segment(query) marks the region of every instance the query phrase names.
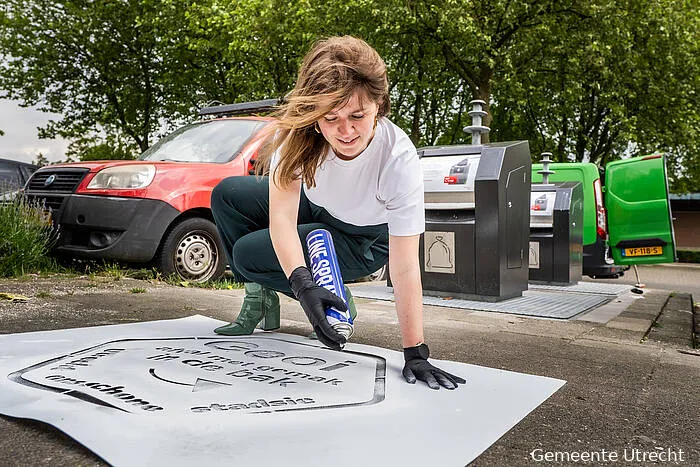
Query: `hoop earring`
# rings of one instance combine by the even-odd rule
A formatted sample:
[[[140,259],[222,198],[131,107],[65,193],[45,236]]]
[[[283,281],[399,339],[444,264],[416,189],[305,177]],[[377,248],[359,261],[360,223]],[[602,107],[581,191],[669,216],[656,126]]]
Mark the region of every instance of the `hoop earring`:
[[[314,128],[315,132],[319,134],[321,133],[320,128],[317,121],[316,123],[315,121]]]

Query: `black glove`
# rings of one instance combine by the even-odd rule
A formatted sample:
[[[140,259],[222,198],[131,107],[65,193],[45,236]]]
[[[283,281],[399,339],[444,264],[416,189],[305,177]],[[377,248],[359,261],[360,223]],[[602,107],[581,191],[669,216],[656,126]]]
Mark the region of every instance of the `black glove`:
[[[337,332],[327,321],[325,311],[329,307],[334,307],[341,311],[347,311],[347,306],[341,298],[328,290],[316,284],[309,269],[302,265],[293,271],[289,278],[290,287],[295,296],[299,301],[319,340],[326,346],[339,351],[346,342],[346,338]]]
[[[417,379],[423,381],[432,389],[439,389],[440,386],[451,390],[457,388],[458,384],[465,384],[467,380],[451,374],[439,369],[427,361],[429,357],[429,349],[427,345],[423,343],[414,347],[404,348],[405,365],[402,373],[406,381],[411,384],[415,383]]]

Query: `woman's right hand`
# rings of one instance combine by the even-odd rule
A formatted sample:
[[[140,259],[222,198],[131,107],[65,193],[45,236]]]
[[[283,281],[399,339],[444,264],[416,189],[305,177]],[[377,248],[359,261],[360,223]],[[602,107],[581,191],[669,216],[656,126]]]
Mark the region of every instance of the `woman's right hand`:
[[[328,347],[339,351],[346,342],[346,338],[337,332],[326,319],[325,310],[329,307],[333,307],[341,311],[347,311],[347,306],[342,299],[328,290],[316,284],[310,271],[306,266],[300,266],[293,270],[289,278],[290,287],[295,296],[299,301],[319,340]]]

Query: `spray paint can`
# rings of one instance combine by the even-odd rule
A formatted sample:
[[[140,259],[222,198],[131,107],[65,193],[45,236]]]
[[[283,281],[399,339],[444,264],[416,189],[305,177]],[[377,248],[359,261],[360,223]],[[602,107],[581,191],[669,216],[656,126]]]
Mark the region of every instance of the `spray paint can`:
[[[347,304],[347,298],[331,235],[326,229],[315,229],[308,234],[306,239],[312,274],[315,281],[318,285],[330,291],[338,296]],[[351,337],[354,330],[353,321],[349,311],[341,311],[333,307],[328,307],[325,312],[327,321],[336,331],[347,339]]]

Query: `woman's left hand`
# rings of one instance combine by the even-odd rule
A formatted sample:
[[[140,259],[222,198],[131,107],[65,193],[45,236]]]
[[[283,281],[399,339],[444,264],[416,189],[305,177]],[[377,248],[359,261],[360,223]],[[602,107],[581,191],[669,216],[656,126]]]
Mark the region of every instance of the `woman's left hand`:
[[[429,357],[429,350],[427,345],[423,343],[417,346],[404,349],[405,365],[402,373],[405,379],[408,383],[413,384],[418,380],[425,382],[431,389],[439,389],[440,386],[451,390],[457,388],[459,384],[465,384],[466,380],[460,377],[451,374],[434,366],[427,361]]]

